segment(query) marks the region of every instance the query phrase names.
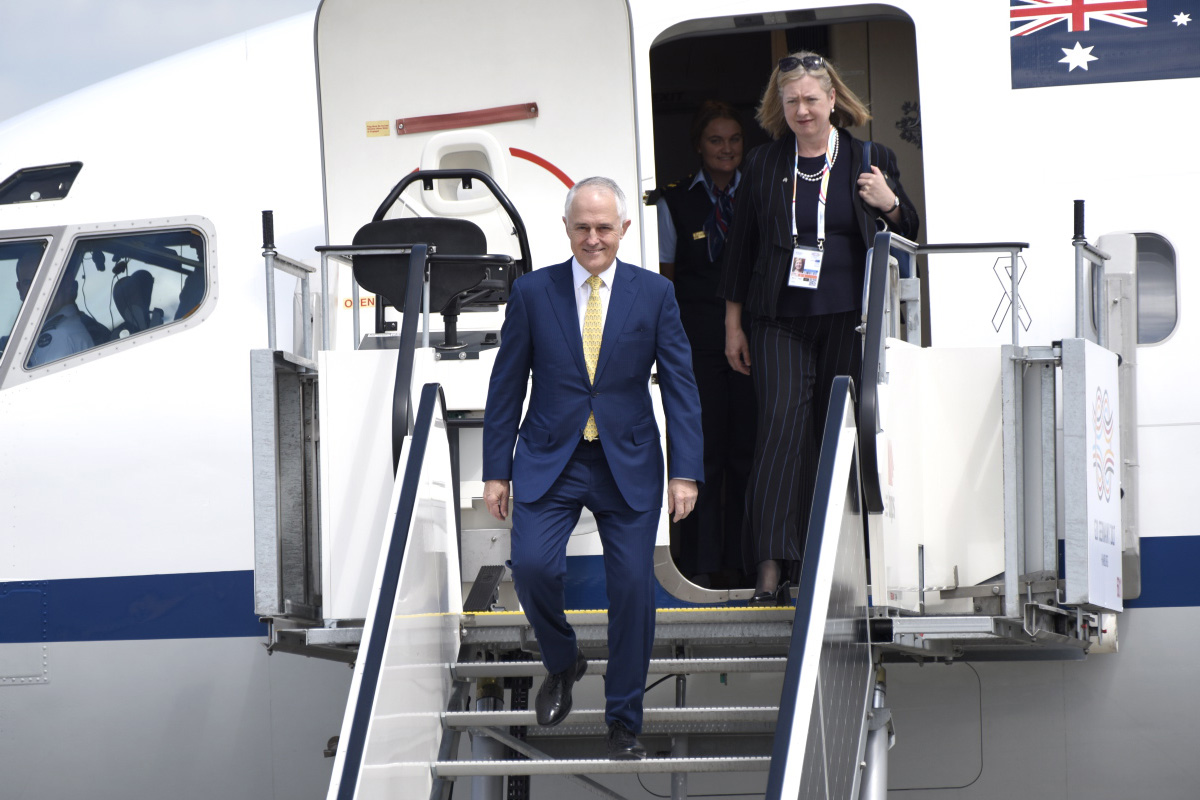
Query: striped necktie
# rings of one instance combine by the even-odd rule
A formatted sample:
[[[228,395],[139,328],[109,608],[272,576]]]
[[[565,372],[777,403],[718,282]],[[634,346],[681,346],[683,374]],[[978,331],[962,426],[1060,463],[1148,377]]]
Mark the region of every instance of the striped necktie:
[[[733,213],[733,199],[728,187],[723,189],[713,186],[714,203],[710,213],[703,226],[705,232],[708,255],[711,263],[717,263],[723,249],[724,242]]]
[[[602,335],[600,291],[601,279],[594,275],[588,278],[587,283],[591,289],[586,308],[583,329],[583,347],[585,363],[590,381],[594,382]],[[589,415],[584,431],[583,438],[589,442],[598,439],[598,432],[593,413]]]

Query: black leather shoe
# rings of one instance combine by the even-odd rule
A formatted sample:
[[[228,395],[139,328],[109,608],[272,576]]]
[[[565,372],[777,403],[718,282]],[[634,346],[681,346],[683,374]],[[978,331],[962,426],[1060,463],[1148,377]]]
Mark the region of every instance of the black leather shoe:
[[[748,604],[752,606],[770,606],[775,604],[775,592],[765,591],[756,593],[749,599]]]
[[[634,733],[633,733],[620,722],[615,722],[609,725],[607,742],[608,746],[608,759],[613,760],[640,760],[646,758],[646,751]]]
[[[791,585],[790,581],[784,581],[773,591],[766,591],[755,593],[749,601],[749,605],[762,606],[791,606],[791,600],[790,591]]]
[[[549,675],[540,687],[535,700],[536,720],[540,726],[555,726],[563,721],[572,708],[572,688],[574,683],[586,673],[587,661],[578,649],[575,665],[562,672]]]

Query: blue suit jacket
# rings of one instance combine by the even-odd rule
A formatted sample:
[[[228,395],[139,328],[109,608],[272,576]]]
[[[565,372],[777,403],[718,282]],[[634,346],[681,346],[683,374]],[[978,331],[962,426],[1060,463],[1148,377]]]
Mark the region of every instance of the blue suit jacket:
[[[703,475],[700,404],[691,364],[690,348],[682,326],[671,282],[657,274],[618,260],[606,315],[594,386],[587,376],[570,261],[530,272],[515,281],[508,302],[499,351],[491,376],[485,414],[483,450],[483,479],[511,480],[514,500],[531,503],[541,498],[559,476],[579,443],[590,412],[594,413],[605,457],[626,503],[636,511],[648,511],[662,506],[664,473],[661,437],[653,413],[649,385],[652,366],[658,363],[658,381],[668,422],[672,477],[701,480]],[[531,374],[532,388],[527,414],[519,419]]]

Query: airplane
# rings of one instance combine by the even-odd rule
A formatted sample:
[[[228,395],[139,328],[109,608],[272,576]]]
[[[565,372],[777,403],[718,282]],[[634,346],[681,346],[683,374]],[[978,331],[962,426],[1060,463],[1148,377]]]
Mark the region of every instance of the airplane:
[[[1185,509],[1198,421],[1185,360],[1197,344],[1181,308],[1192,241],[1184,188],[1193,173],[1127,109],[1169,108],[1191,122],[1200,75],[1186,55],[1196,5],[1121,13],[1011,0],[1006,53],[1004,5],[966,9],[945,0],[899,0],[893,4],[656,2],[414,4],[325,0],[317,11],[113,78],[0,125],[0,447],[6,520],[0,590],[0,749],[6,797],[424,796],[451,784],[427,763],[446,743],[438,721],[455,683],[444,668],[379,698],[420,699],[420,724],[375,728],[404,758],[351,760],[375,619],[390,616],[379,596],[405,474],[423,430],[433,437],[419,496],[439,507],[426,553],[430,585],[404,587],[433,618],[408,613],[394,635],[420,661],[442,667],[489,625],[505,630],[517,604],[501,572],[480,612],[464,612],[483,568],[502,560],[504,537],[479,504],[478,426],[510,276],[562,258],[561,201],[572,180],[606,173],[637,199],[692,168],[683,129],[697,103],[715,94],[750,112],[774,60],[801,47],[828,53],[876,117],[858,136],[891,146],[924,223],[904,318],[877,339],[876,418],[854,417],[870,548],[870,618],[895,736],[883,785],[898,797],[1195,797],[1200,768],[1187,750],[1191,599],[1184,570],[1198,549]],[[472,219],[507,277],[453,322],[387,311],[349,267],[357,234],[374,219]],[[1106,364],[1119,443],[1106,488],[1120,501],[1112,564],[1091,571],[1075,551],[1093,523],[1077,506],[1094,454],[1082,448],[1078,368],[1091,357]],[[773,759],[780,773],[720,773],[687,783],[676,773],[596,777],[586,789],[630,796],[764,796],[792,757]],[[747,594],[692,586],[666,557],[658,561],[664,630],[698,609],[747,631],[804,626],[740,610]],[[782,677],[718,671],[689,678],[687,706],[767,705],[812,670],[789,665]],[[571,545],[571,607],[604,609],[594,525],[585,514]],[[654,210],[636,202],[621,257],[655,268],[658,234]],[[1156,73],[1149,57],[1108,72],[1125,32],[1145,35],[1169,64]],[[391,440],[397,355],[408,354],[411,431]],[[579,782],[535,775],[524,796],[578,796]],[[789,634],[770,633],[753,655],[799,654]],[[866,755],[867,717],[855,718],[855,762]],[[479,735],[461,744],[463,760],[493,751]],[[746,750],[780,745],[770,734],[746,737]],[[1088,586],[1091,575],[1123,579],[1122,588]],[[498,797],[495,779],[478,777],[471,788]],[[355,771],[369,777],[357,790],[340,788]],[[676,705],[663,688],[647,704]],[[490,703],[517,705],[512,690]],[[467,346],[445,347],[451,329]]]
[[[302,797],[329,780],[330,763],[322,754],[335,730],[351,675],[344,665],[328,661],[266,657],[263,627],[252,609],[251,480],[246,354],[250,345],[266,343],[258,213],[267,203],[298,222],[278,237],[281,245],[304,253],[322,239],[314,68],[305,41],[313,29],[310,15],[177,56],[82,90],[4,122],[0,170],[5,177],[0,292],[5,337],[0,444],[4,486],[4,566],[0,577],[1,705],[4,797]],[[26,351],[39,349],[33,332],[64,268],[77,284],[75,305],[104,331],[89,350],[26,367]],[[46,259],[20,302],[12,241],[34,241]]]

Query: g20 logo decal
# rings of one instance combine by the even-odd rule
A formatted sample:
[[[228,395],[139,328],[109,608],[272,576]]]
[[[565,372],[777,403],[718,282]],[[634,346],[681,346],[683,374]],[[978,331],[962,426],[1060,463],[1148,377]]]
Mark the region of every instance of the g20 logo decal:
[[[1113,412],[1107,391],[1097,387],[1092,412],[1094,437],[1092,455],[1092,463],[1097,494],[1097,498],[1107,502],[1111,501],[1116,465],[1113,447],[1113,438],[1115,430]]]

